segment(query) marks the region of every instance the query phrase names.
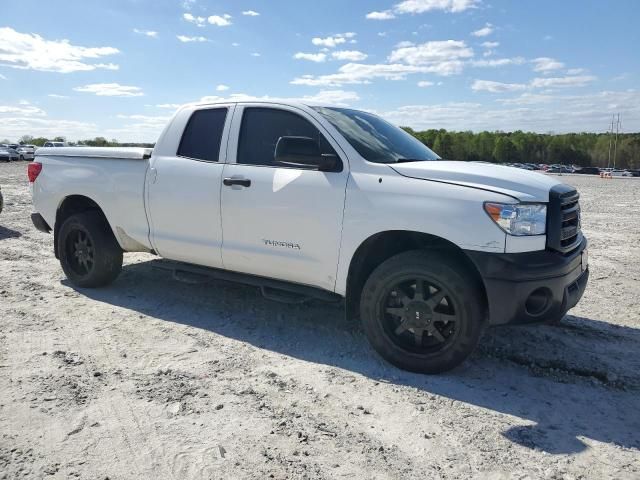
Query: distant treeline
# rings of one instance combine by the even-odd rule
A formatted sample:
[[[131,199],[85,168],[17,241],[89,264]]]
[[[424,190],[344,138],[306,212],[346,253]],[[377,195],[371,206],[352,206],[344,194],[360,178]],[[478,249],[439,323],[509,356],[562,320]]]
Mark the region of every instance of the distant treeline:
[[[559,134],[541,134],[518,131],[509,133],[499,132],[450,132],[443,129],[437,130],[415,131],[408,127],[402,127],[408,132],[439,154],[442,158],[467,161],[484,161],[502,163],[536,163],[607,167],[609,160],[609,146],[611,141],[611,163],[613,163],[614,151],[613,137],[609,134],[581,133]],[[640,169],[640,133],[618,135],[616,154],[616,167]]]
[[[69,142],[69,145],[80,145],[96,147],[139,147],[152,148],[155,143],[122,143],[115,139],[108,140],[103,137],[96,137],[92,139],[80,140],[77,142]],[[18,144],[28,144],[38,146],[43,146],[46,141],[66,142],[66,138],[61,136],[53,138],[35,137],[29,135],[25,135],[19,138]],[[4,140],[0,143],[13,143],[7,140]]]
[[[508,133],[487,131],[475,133],[469,131],[459,132],[432,129],[424,131],[415,131],[408,127],[402,127],[443,158],[466,161],[484,161],[502,163],[539,163],[607,167],[609,162],[609,151],[613,164],[614,151],[612,135],[600,133],[541,134],[518,131]],[[640,169],[640,133],[619,135],[615,155],[617,168]],[[116,139],[108,140],[102,136],[91,139],[83,140],[76,143],[88,146],[128,146],[153,147],[154,143],[120,143]],[[20,138],[19,143],[41,146],[47,141],[65,141],[64,137],[48,139],[26,135]],[[5,140],[1,143],[11,143]]]

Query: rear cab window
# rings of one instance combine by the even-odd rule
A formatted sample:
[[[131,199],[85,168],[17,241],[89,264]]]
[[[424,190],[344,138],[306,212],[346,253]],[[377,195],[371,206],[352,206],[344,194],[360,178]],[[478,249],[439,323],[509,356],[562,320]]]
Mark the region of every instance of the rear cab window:
[[[221,144],[228,108],[209,108],[194,111],[186,125],[176,156],[203,161],[218,162]]]

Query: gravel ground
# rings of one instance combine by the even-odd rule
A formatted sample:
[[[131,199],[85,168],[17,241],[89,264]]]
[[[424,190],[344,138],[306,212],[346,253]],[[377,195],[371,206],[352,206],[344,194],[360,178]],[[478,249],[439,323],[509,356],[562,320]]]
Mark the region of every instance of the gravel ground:
[[[383,362],[369,347],[358,324],[345,321],[340,307],[317,304],[302,306],[283,305],[263,299],[255,288],[213,281],[196,285],[177,282],[149,254],[126,255],[123,273],[111,287],[97,290],[76,290],[66,280],[52,252],[52,236],[35,231],[30,222],[30,197],[24,163],[0,164],[0,183],[6,207],[0,216],[0,478],[166,479],[217,478],[459,478],[638,479],[640,470],[640,180],[562,176],[581,191],[584,229],[590,241],[591,280],[583,300],[560,325],[493,329],[487,333],[479,350],[461,367],[446,375],[428,376],[405,373]]]

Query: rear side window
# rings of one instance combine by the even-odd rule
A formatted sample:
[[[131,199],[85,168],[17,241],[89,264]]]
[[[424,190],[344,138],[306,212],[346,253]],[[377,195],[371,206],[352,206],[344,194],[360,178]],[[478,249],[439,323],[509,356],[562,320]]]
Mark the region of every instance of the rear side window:
[[[194,112],[188,122],[183,134],[177,154],[179,156],[208,161],[218,161],[220,146],[227,113],[227,108],[210,109],[198,110]]]
[[[280,137],[285,136],[298,136],[309,137],[318,141],[322,153],[335,154],[334,150],[317,128],[304,118],[294,113],[284,110],[269,108],[244,108],[237,157],[237,164],[274,166],[275,147]]]

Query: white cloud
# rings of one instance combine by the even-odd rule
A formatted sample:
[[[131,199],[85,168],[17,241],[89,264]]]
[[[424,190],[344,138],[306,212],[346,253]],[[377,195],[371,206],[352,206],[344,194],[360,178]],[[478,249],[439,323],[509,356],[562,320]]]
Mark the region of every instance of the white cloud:
[[[554,96],[545,94],[528,93],[524,93],[515,98],[501,99],[497,99],[496,101],[504,105],[530,105],[551,102],[554,98]]]
[[[331,87],[338,87],[347,84],[366,84],[371,82],[372,80],[380,78],[390,80],[404,80],[408,74],[421,73],[442,73],[441,66],[424,66],[400,64],[370,64],[348,63],[340,67],[337,73],[332,74],[315,76],[311,75],[304,75],[293,79],[290,83],[296,85],[318,86]]]
[[[217,15],[215,15],[209,16],[207,19],[208,23],[213,25],[222,27],[225,26],[229,26],[233,23],[229,20],[232,18],[231,15],[225,14],[221,16]]]
[[[7,137],[16,139],[25,134],[47,138],[52,138],[61,135],[69,139],[74,138],[89,138],[105,134],[93,123],[88,123],[62,119],[38,118],[31,115],[22,116],[2,118],[2,135]]]
[[[117,65],[112,64],[92,63],[91,60],[120,53],[118,49],[113,47],[86,47],[73,45],[67,40],[47,40],[37,34],[21,33],[9,27],[0,28],[0,65],[21,69],[28,69],[53,72],[66,73],[81,71],[89,71],[101,68],[106,69],[117,69]]]
[[[47,96],[52,98],[61,99],[68,99],[69,97],[69,96],[57,94],[48,94]]]
[[[502,93],[506,92],[519,91],[527,89],[527,85],[523,84],[513,83],[505,83],[493,81],[483,80],[475,80],[472,85],[472,90],[477,91],[487,91],[493,93]]]
[[[135,28],[133,30],[134,33],[144,35],[153,38],[157,38],[159,32],[147,30],[142,30]]]
[[[352,62],[365,60],[369,56],[362,52],[354,50],[338,50],[340,51],[335,51],[331,53],[332,58],[342,61],[352,61]]]
[[[493,25],[489,23],[486,23],[484,27],[475,31],[471,33],[473,36],[480,37],[484,37],[490,35],[494,30]]]
[[[585,86],[596,80],[596,77],[587,75],[581,76],[552,77],[544,78],[534,78],[530,83],[532,87],[537,88],[575,87],[580,87]]]
[[[441,10],[447,12],[456,13],[464,11],[471,8],[475,8],[480,2],[480,0],[406,0],[399,3],[394,6],[394,12],[401,14],[417,14],[437,10]]]
[[[0,105],[0,115],[4,115],[9,114],[13,115],[36,116],[46,116],[46,112],[39,108],[34,106],[27,102],[21,101],[18,106],[6,105]],[[2,119],[3,125],[5,120],[3,117]]]
[[[445,41],[432,41],[417,45],[398,48],[392,51],[388,58],[389,62],[400,62],[412,65],[417,65],[430,67],[428,71],[442,75],[448,75],[460,73],[463,68],[463,60],[469,58],[473,57],[473,50],[465,45],[464,41],[447,40]]]
[[[604,91],[592,94],[564,96],[539,96],[540,105],[535,104],[536,98],[532,96],[527,98],[524,94],[516,98],[525,98],[522,103],[514,103],[506,106],[498,105],[493,106],[481,103],[450,103],[426,105],[407,105],[383,112],[378,112],[390,121],[398,125],[410,126],[415,129],[442,128],[458,131],[471,130],[475,131],[490,130],[514,131],[519,130],[546,133],[552,130],[559,133],[588,131],[593,132],[605,132],[612,113],[619,112],[624,116],[627,131],[640,131],[640,92]]]
[[[533,70],[537,72],[543,72],[543,73],[564,68],[564,63],[558,61],[552,58],[546,57],[539,57],[530,61],[534,64]]]
[[[237,101],[278,101],[297,102],[309,104],[319,104],[341,106],[347,106],[352,102],[359,100],[358,94],[352,91],[336,90],[321,90],[317,94],[300,97],[275,97],[266,95],[264,96],[257,96],[240,93],[231,95],[226,97],[218,96],[206,96],[201,98],[198,103],[232,102]]]
[[[499,58],[488,60],[484,59],[478,60],[473,60],[469,63],[475,67],[499,67],[509,65],[520,65],[525,63],[525,59],[521,57],[516,57],[512,58]]]
[[[320,63],[326,61],[326,57],[327,57],[325,53],[308,53],[298,52],[293,55],[294,59],[311,61],[313,62]]]
[[[334,48],[338,45],[346,43],[349,40],[351,44],[356,41],[352,39],[357,35],[353,32],[347,32],[323,38],[317,37],[312,38],[312,43],[317,46],[321,46],[329,48]]]
[[[0,74],[0,80],[5,80],[8,78],[2,74]]]
[[[251,56],[256,57],[261,57],[261,54],[257,52],[253,52],[252,54],[251,52]]]
[[[485,48],[490,49],[498,47],[500,44],[499,42],[493,41],[486,41],[482,43],[481,46]]]
[[[230,87],[226,85],[222,84],[220,84],[216,86],[216,91],[226,91],[230,89]]]
[[[242,12],[242,15],[249,16],[258,16],[261,14],[257,12],[252,10],[247,10]]]
[[[183,19],[200,27],[204,27],[206,23],[206,18],[199,16],[195,16],[190,13],[184,13],[183,15]]]
[[[144,94],[140,87],[121,85],[117,83],[99,83],[97,84],[91,84],[83,86],[75,87],[74,90],[80,92],[92,93],[98,96],[107,96],[130,97],[143,96]]]
[[[429,87],[434,85],[434,82],[430,81],[419,81],[417,84],[418,87],[424,88]]]
[[[181,105],[182,104],[170,103],[167,103],[163,104],[158,104],[154,106],[158,108],[169,109],[174,109],[174,110],[180,107]]]
[[[231,45],[231,46],[236,47],[240,46],[240,43],[237,42],[233,42]]]
[[[206,37],[202,36],[193,36],[177,35],[176,37],[179,41],[184,43],[197,42],[207,42],[208,40]]]
[[[569,75],[578,75],[584,73],[585,73],[585,69],[581,68],[571,68],[573,69],[569,69],[565,72]]]
[[[392,11],[388,10],[384,10],[386,11],[373,11],[367,14],[366,13],[366,18],[372,20],[388,20],[396,18]]]

